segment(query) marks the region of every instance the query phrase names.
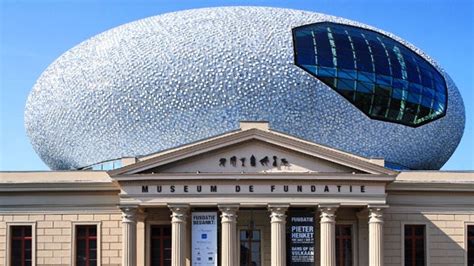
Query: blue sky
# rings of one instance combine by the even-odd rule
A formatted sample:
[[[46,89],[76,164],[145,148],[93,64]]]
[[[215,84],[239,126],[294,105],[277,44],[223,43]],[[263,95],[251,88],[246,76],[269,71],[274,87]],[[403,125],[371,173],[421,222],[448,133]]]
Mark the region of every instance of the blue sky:
[[[245,5],[283,7],[324,13],[359,21],[393,33],[405,39],[426,52],[446,69],[457,85],[464,99],[467,120],[464,136],[457,150],[443,169],[448,170],[474,170],[474,105],[470,104],[474,101],[474,1],[468,0],[446,1],[438,0],[406,0],[390,1],[386,0],[360,1],[347,0],[281,1],[180,1],[110,0],[0,0],[0,170],[39,170],[48,169],[34,151],[31,146],[23,125],[23,111],[28,94],[36,80],[49,64],[66,51],[86,39],[116,26],[142,18],[174,11],[203,7],[230,5]]]

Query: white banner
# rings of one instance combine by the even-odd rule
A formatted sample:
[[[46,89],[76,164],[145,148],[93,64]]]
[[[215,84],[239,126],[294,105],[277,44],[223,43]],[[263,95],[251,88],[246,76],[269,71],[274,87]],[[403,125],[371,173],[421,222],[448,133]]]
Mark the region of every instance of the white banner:
[[[192,266],[217,266],[217,225],[218,219],[217,212],[192,212]]]

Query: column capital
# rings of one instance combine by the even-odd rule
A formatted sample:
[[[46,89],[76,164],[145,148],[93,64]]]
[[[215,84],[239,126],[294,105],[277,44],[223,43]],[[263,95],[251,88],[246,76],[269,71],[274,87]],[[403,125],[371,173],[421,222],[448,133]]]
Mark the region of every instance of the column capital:
[[[119,208],[121,209],[122,213],[122,222],[125,223],[136,223],[137,219],[137,215],[138,207],[136,206],[120,206]]]
[[[172,213],[170,217],[172,218],[171,221],[173,223],[186,223],[187,215],[187,214],[189,210],[189,205],[187,204],[168,204],[168,206]]]
[[[270,216],[272,224],[274,222],[286,222],[286,216],[287,218],[286,212],[289,207],[289,204],[270,204],[268,205],[268,209],[271,213]]]
[[[137,212],[137,221],[144,222],[148,215],[148,213],[143,209],[139,208]]]
[[[368,206],[369,214],[369,223],[383,223],[383,210],[389,207],[387,206],[389,205],[370,205]]]
[[[320,218],[320,223],[335,223],[336,214],[335,216],[335,214],[339,206],[339,204],[320,204],[319,207],[320,213],[321,211]]]
[[[219,204],[218,207],[221,212],[221,223],[230,222],[234,222],[234,224],[237,220],[237,212],[239,208],[240,205],[238,204]]]
[[[357,212],[356,211],[356,216],[359,220],[363,220],[364,221],[368,219],[369,215],[368,209],[366,208],[365,208],[361,210]]]

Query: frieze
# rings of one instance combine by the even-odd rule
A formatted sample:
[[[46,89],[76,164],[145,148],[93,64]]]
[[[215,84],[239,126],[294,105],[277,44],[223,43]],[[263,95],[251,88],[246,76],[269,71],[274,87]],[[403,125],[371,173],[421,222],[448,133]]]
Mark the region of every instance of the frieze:
[[[193,185],[189,184],[161,184],[157,185],[153,184],[133,185],[122,187],[123,191],[128,194],[155,195],[206,195],[204,194],[214,195],[218,194],[225,195],[276,194],[295,194],[302,195],[304,194],[313,195],[382,195],[386,192],[384,185],[367,184],[341,184],[319,183],[299,185],[273,184],[268,184],[197,184]]]

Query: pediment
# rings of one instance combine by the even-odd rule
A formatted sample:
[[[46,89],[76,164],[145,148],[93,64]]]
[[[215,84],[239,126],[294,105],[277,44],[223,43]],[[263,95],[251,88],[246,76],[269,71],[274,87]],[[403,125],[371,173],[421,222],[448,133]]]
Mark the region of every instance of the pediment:
[[[147,170],[141,173],[200,173],[204,174],[209,173],[333,173],[354,172],[361,173],[361,171],[350,167],[335,163],[313,156],[285,148],[259,140],[254,139],[226,147],[210,152]]]
[[[353,174],[396,175],[396,172],[379,165],[366,158],[354,155],[277,132],[252,128],[233,132],[146,157],[137,163],[108,172],[112,176],[150,175],[201,174],[277,174],[320,173]]]

